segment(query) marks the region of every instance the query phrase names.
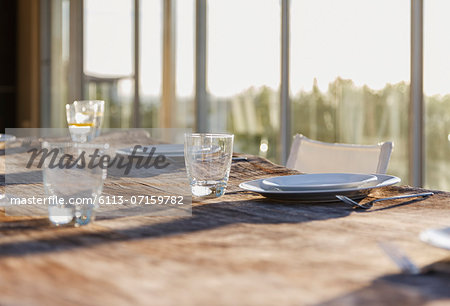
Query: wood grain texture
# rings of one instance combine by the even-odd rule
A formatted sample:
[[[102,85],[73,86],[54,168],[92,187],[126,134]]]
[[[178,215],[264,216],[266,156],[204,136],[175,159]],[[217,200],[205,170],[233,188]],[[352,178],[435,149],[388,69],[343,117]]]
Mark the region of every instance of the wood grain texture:
[[[416,263],[422,266],[446,258],[450,253],[421,243],[417,237],[423,229],[450,226],[450,193],[438,192],[432,197],[419,201],[392,201],[377,203],[372,209],[362,212],[350,209],[340,203],[322,204],[302,204],[275,202],[239,188],[239,183],[252,179],[296,173],[258,157],[248,155],[248,161],[233,162],[228,193],[221,198],[193,203],[192,217],[145,217],[101,218],[89,226],[78,228],[57,228],[50,226],[46,218],[0,216],[0,305],[68,305],[75,304],[98,305],[290,305],[316,304],[337,305],[390,305],[434,303],[450,303],[450,276],[444,272],[417,276],[402,275],[377,246],[377,240],[393,241],[406,251]],[[372,193],[368,199],[420,191],[408,186],[381,188]]]

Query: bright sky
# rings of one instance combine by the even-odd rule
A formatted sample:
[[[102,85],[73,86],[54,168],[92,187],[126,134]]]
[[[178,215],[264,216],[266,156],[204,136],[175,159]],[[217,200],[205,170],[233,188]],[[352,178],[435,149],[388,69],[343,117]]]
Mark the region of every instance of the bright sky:
[[[291,63],[290,67],[291,93],[297,93],[300,89],[310,90],[315,77],[323,90],[338,76],[354,80],[357,85],[365,84],[374,89],[382,88],[387,83],[409,81],[410,59],[410,0],[404,0],[291,0]],[[231,96],[253,86],[258,87],[264,85],[277,89],[280,82],[280,0],[210,0],[208,4],[208,88],[214,96]],[[87,0],[85,7],[86,11],[85,72],[111,76],[133,75],[133,9],[131,0]],[[450,36],[447,32],[450,28],[450,1],[446,0],[425,1],[424,62],[424,87],[426,94],[450,93]],[[162,64],[162,0],[141,0],[141,75],[142,92],[146,95],[157,95],[161,94]],[[195,0],[178,0],[176,12],[177,22],[176,31],[177,94],[183,96],[193,95],[194,79],[194,15]]]

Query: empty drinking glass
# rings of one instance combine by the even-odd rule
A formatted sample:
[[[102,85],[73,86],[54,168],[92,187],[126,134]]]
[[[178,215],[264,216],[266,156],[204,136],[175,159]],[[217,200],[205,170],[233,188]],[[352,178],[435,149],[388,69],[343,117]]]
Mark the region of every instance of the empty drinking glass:
[[[232,158],[233,148],[233,141],[234,135],[228,134],[185,134],[185,159],[188,178],[191,186],[192,194],[197,197],[218,197],[224,194],[228,181]]]
[[[43,166],[43,177],[45,192],[48,199],[48,213],[50,221],[56,225],[72,224],[76,226],[85,225],[94,220],[95,216],[95,210],[98,205],[99,199],[102,193],[104,179],[106,178],[106,166],[100,163],[100,157],[91,164],[89,155],[101,156],[109,145],[73,143],[54,143],[44,142],[42,146],[43,150],[43,156],[46,156]]]
[[[66,112],[68,125],[72,140],[78,142],[87,142],[99,135],[104,113],[104,101],[98,100],[86,100],[84,101],[74,101],[74,104],[66,104]]]

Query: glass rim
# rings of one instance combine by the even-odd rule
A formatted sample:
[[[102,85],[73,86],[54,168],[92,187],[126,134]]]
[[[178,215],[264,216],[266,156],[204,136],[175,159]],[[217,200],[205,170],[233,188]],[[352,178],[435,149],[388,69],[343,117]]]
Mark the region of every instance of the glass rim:
[[[71,103],[68,103],[65,105],[67,109],[71,107],[76,105],[77,104],[93,104],[93,105],[97,104],[104,105],[105,103],[105,101],[103,100],[76,100]]]
[[[79,103],[94,102],[98,102],[103,103],[106,101],[102,100],[92,99],[94,100],[74,100],[72,104],[76,102]]]
[[[204,137],[209,138],[207,137],[214,138],[220,138],[218,137],[227,138],[233,138],[234,136],[234,134],[226,133],[185,133],[185,137],[193,137],[197,138],[200,137]]]

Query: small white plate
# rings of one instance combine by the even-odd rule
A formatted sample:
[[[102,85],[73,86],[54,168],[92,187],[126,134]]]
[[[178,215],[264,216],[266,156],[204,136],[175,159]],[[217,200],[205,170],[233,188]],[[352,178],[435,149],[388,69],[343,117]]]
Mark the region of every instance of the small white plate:
[[[15,140],[17,138],[13,135],[3,134],[0,134],[0,142],[11,141]]]
[[[168,157],[184,157],[184,144],[157,144],[155,145],[150,145],[141,147],[136,150],[135,155],[138,156],[148,156],[154,146],[155,150],[154,155],[164,155]],[[128,148],[118,149],[116,152],[120,154],[128,156],[132,154],[134,147],[130,147]]]
[[[9,141],[13,141],[17,138],[13,135],[3,134],[0,134],[0,149],[5,149],[5,142]]]
[[[367,184],[371,182],[375,183],[377,179],[376,175],[364,174],[340,173],[318,173],[315,174],[291,175],[274,177],[262,180],[261,187],[268,190],[283,190],[287,191],[306,190],[320,190],[345,189],[359,187]]]
[[[421,231],[420,238],[421,240],[431,245],[436,247],[445,249],[450,250],[450,227],[446,227],[448,228],[434,229],[429,229],[422,232]]]
[[[367,186],[362,186],[353,188],[339,189],[333,189],[327,190],[323,189],[315,190],[288,191],[278,190],[267,190],[261,187],[261,181],[264,179],[259,179],[246,182],[240,184],[239,187],[245,190],[258,193],[268,198],[279,200],[287,200],[299,202],[309,202],[313,203],[334,202],[338,201],[335,196],[338,195],[344,195],[353,199],[360,199],[365,197],[373,189],[393,185],[400,182],[400,178],[394,176],[378,174],[375,174],[377,181]]]

